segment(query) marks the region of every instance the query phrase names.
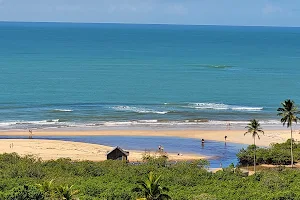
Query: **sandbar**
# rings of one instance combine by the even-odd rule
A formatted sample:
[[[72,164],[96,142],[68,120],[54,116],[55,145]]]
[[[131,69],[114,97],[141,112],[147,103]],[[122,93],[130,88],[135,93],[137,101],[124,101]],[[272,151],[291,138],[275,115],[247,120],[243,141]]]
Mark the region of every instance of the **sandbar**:
[[[126,129],[124,130],[96,130],[92,131],[88,130],[63,131],[59,130],[52,131],[48,130],[33,130],[33,138],[36,136],[149,136],[172,137],[177,137],[210,140],[225,142],[225,136],[227,136],[226,142],[245,144],[252,144],[253,140],[252,135],[248,134],[244,136],[245,130],[155,130],[132,130]],[[268,146],[272,143],[279,143],[284,142],[291,137],[290,134],[291,134],[289,129],[283,130],[266,130],[264,135],[260,134],[260,139],[256,139],[256,144],[260,146]],[[0,132],[0,136],[30,136],[27,130],[23,131],[4,131]],[[293,137],[296,141],[300,141],[300,137],[299,130],[297,129],[293,131]]]
[[[53,140],[31,139],[0,139],[0,153],[12,153],[14,152],[22,156],[31,155],[37,158],[41,158],[43,160],[55,160],[61,158],[69,158],[72,160],[76,160],[80,161],[84,160],[95,161],[102,161],[106,160],[106,156],[108,152],[112,150],[114,147],[107,146],[95,144],[84,143],[80,142],[62,141]],[[184,154],[178,155],[175,153],[166,153],[170,161],[174,161],[195,160],[209,158],[204,156],[193,154]],[[133,162],[142,161],[142,158],[145,153],[144,151],[128,150],[129,152],[128,161]],[[153,156],[159,156],[160,154],[156,152],[145,152]]]

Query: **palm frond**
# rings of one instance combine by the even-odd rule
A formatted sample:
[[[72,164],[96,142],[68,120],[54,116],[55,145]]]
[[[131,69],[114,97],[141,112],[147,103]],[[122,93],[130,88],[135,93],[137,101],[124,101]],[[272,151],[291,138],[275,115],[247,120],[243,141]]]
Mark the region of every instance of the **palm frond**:
[[[286,110],[283,108],[278,108],[277,111],[280,112],[284,112]]]
[[[249,134],[247,133],[252,134],[252,136],[254,139],[257,135],[258,139],[260,139],[260,135],[259,137],[258,132],[260,132],[264,134],[264,133],[261,127],[260,126],[259,120],[258,122],[256,119],[252,119],[254,120],[250,120],[249,124],[244,128],[247,128],[248,129],[247,132],[244,133],[244,135]]]
[[[147,179],[143,181],[138,181],[138,187],[134,188],[133,191],[137,192],[141,192],[144,194],[144,198],[140,198],[143,199],[158,199],[156,200],[163,199],[159,197],[165,197],[165,195],[162,195],[164,191],[168,191],[168,188],[164,187],[161,186],[159,182],[161,177],[162,176],[157,176],[152,173],[154,172],[150,172]]]
[[[260,137],[259,134],[256,133],[257,136],[260,141]],[[255,135],[252,136],[255,137]]]

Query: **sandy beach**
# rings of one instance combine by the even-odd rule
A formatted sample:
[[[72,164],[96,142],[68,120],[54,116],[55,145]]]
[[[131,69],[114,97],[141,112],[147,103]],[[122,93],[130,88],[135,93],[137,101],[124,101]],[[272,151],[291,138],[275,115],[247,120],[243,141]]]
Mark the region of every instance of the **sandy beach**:
[[[248,134],[244,136],[245,130],[131,130],[125,129],[127,130],[109,130],[87,131],[59,131],[37,130],[33,130],[33,136],[152,136],[175,137],[190,138],[210,140],[220,141],[224,141],[224,137],[227,136],[227,142],[237,143],[244,144],[252,144],[253,142],[252,135]],[[284,130],[265,130],[265,134],[260,136],[260,140],[256,140],[257,145],[262,146],[268,146],[272,143],[280,143],[285,141],[290,138],[290,129]],[[0,132],[0,136],[28,136],[29,134],[27,130],[22,131],[6,131]],[[299,130],[295,130],[293,136],[296,141],[300,141],[300,137]]]
[[[27,155],[33,155],[41,158],[44,160],[48,160],[62,158],[69,158],[73,160],[80,160],[101,161],[106,160],[106,155],[113,147],[101,145],[78,142],[62,141],[52,140],[34,139],[35,136],[152,136],[175,137],[190,138],[220,141],[224,141],[224,137],[227,136],[227,142],[246,144],[252,144],[253,140],[250,134],[244,136],[245,131],[239,130],[114,130],[92,131],[58,131],[38,130],[34,130],[32,135],[33,139],[0,139],[0,153],[10,153],[15,152],[22,156]],[[288,130],[265,130],[265,134],[261,136],[261,140],[256,140],[258,146],[268,146],[272,143],[278,143],[283,142],[290,138],[290,131]],[[169,160],[190,160],[206,158],[205,156],[189,154],[179,155],[175,153],[168,153]],[[130,153],[128,160],[132,161],[141,161],[145,151],[128,150]],[[0,132],[0,136],[29,136],[29,132],[25,131],[14,131]],[[294,138],[300,142],[300,135],[298,131],[294,131]],[[151,152],[151,155],[156,155],[156,152]]]
[[[0,153],[11,153],[15,152],[22,156],[28,155],[32,155],[39,158],[43,160],[47,160],[63,158],[69,158],[73,160],[83,160],[98,161],[102,161],[106,160],[106,153],[110,151],[115,147],[112,147],[101,145],[77,142],[63,141],[50,140],[32,139],[2,139],[0,142]],[[203,156],[192,154],[188,154],[178,155],[174,153],[167,153],[169,160],[177,161],[184,160],[193,160],[207,158]],[[143,151],[137,151],[129,150],[129,156],[128,158],[130,162],[141,161],[143,156],[146,153]],[[160,155],[155,152],[150,152],[150,155],[155,156]]]

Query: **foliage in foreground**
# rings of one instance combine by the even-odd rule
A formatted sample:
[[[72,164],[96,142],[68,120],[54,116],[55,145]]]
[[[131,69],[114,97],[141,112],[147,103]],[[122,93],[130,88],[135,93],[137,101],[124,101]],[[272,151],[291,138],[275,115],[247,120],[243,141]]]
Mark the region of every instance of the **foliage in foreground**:
[[[199,200],[205,199],[209,200],[224,199],[248,199],[250,200],[265,199],[269,200],[290,199],[300,200],[300,171],[287,169],[275,169],[264,171],[253,176],[246,177],[237,170],[233,170],[233,168],[228,168],[213,174],[198,166],[197,162],[191,163],[179,163],[171,165],[162,165],[157,162],[151,162],[140,165],[134,165],[118,161],[92,162],[87,161],[83,162],[73,162],[68,159],[60,159],[56,161],[49,161],[43,162],[30,157],[22,158],[15,154],[4,154],[0,156],[0,199],[10,200],[15,199],[30,200],[57,199],[63,199],[62,193],[70,195],[72,199],[89,200],[135,200],[144,196],[144,192],[136,192],[132,190],[137,187],[139,181],[145,180],[151,171],[157,176],[162,176],[159,180],[160,185],[169,189],[169,192],[163,192],[171,197],[175,200]],[[64,190],[69,192],[59,192],[58,188],[61,186],[65,187]]]
[[[167,200],[172,198],[167,194],[163,192],[169,192],[169,189],[160,185],[159,181],[160,181],[161,176],[156,177],[153,173],[154,172],[150,172],[148,177],[146,180],[137,182],[139,183],[138,187],[133,190],[137,192],[142,192],[142,193],[144,197],[139,199],[140,200]]]

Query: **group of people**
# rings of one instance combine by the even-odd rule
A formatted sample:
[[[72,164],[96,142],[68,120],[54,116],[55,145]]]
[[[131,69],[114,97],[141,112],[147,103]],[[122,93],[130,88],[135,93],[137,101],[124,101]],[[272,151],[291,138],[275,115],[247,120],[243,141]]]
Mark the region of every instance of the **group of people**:
[[[225,144],[227,140],[227,135],[226,134],[224,138],[225,140]],[[205,142],[205,140],[203,139],[201,139],[201,143],[204,144]]]
[[[226,129],[229,130],[230,130],[231,124],[229,121],[227,124],[226,122]],[[225,144],[227,140],[227,135],[226,134],[224,138],[225,140]],[[205,140],[203,139],[201,139],[201,143],[204,144],[205,142]],[[300,135],[300,130],[299,133]]]

